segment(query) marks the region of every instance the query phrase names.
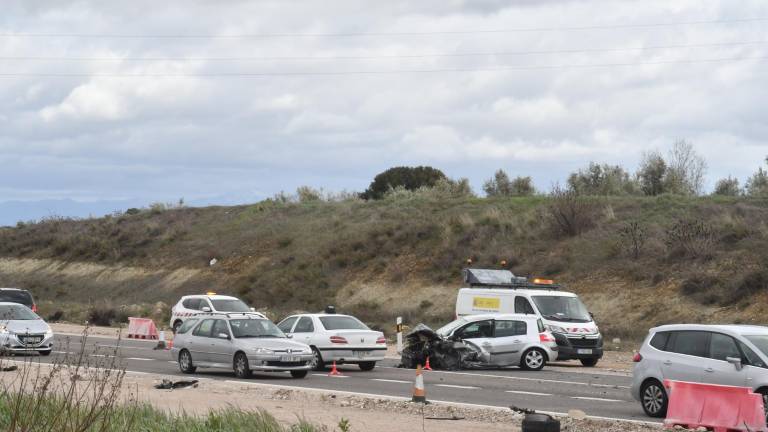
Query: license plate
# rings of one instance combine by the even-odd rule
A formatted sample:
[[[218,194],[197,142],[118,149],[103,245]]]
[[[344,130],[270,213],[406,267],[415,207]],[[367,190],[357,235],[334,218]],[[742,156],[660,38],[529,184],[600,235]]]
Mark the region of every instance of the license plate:
[[[353,351],[353,356],[360,357],[367,357],[371,355],[371,352],[369,351]]]
[[[591,354],[593,353],[592,349],[577,349],[577,353],[580,354]]]
[[[281,361],[284,362],[298,362],[300,361],[300,357],[296,356],[281,356]]]
[[[27,344],[39,344],[42,340],[42,338],[40,337],[36,337],[32,338],[27,338],[23,341]]]

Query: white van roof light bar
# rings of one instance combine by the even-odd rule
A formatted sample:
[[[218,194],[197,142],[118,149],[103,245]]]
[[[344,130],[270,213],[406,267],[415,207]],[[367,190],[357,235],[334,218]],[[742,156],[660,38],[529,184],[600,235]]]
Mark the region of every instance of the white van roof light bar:
[[[464,282],[471,287],[499,288],[518,289],[534,289],[557,290],[561,287],[555,284],[542,284],[529,281],[526,277],[515,276],[510,270],[478,269],[474,269],[468,268],[463,270]]]

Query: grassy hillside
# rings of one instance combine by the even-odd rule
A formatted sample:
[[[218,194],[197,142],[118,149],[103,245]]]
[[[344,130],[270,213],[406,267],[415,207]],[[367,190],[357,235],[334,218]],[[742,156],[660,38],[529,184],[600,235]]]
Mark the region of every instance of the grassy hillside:
[[[739,198],[687,198],[675,196],[578,199],[579,235],[568,235],[555,221],[552,210],[563,210],[561,201],[546,197],[499,199],[442,199],[414,195],[373,202],[360,201],[292,203],[267,201],[248,206],[165,209],[161,208],[91,220],[52,219],[0,230],[0,286],[20,286],[33,290],[47,314],[62,310],[64,319],[80,320],[90,304],[114,307],[118,313],[148,313],[167,320],[167,307],[184,294],[209,290],[236,295],[276,316],[295,310],[318,310],[329,303],[383,326],[400,313],[411,321],[439,322],[451,317],[461,269],[469,257],[477,267],[496,267],[504,259],[515,274],[553,277],[581,295],[609,336],[638,337],[654,324],[677,321],[765,322],[768,281],[768,201]],[[636,258],[632,237],[643,239]]]

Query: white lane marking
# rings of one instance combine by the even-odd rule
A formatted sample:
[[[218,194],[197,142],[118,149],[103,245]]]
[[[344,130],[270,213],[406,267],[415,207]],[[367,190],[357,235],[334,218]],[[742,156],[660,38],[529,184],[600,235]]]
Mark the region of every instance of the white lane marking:
[[[343,375],[336,375],[318,374],[312,374],[313,376],[317,376],[335,378],[349,378],[349,376]]]
[[[508,393],[524,395],[541,396],[552,396],[552,394],[542,393],[533,392],[521,391],[517,391],[509,390],[504,392]]]
[[[480,389],[480,387],[468,386],[457,385],[445,384],[435,384],[435,386],[440,387],[452,388],[461,389],[466,389],[473,390]]]
[[[400,380],[384,379],[370,379],[373,381],[383,382],[392,383],[396,383],[411,384],[411,382],[409,381]]]
[[[175,364],[177,364],[177,361],[171,360],[172,361],[168,361],[168,363]]]
[[[133,371],[126,371],[126,373],[131,374],[147,375],[151,374],[147,372]]]
[[[585,400],[593,401],[608,402],[626,402],[621,400],[603,398],[591,397],[571,397],[572,399]]]
[[[116,357],[114,355],[96,354],[89,354],[90,357],[108,358],[112,358]]]
[[[543,382],[559,384],[565,384],[586,386],[599,387],[605,387],[623,389],[629,389],[629,386],[623,386],[603,384],[596,384],[584,382],[578,382],[557,380],[538,378],[520,377],[516,376],[502,375],[484,374],[464,372],[448,371],[432,371],[431,373],[437,373],[468,376],[491,378],[498,378],[516,380],[535,382]],[[385,369],[402,369],[394,367],[378,366]]]
[[[129,358],[125,358],[125,360],[129,360],[146,361],[152,361],[156,359],[145,358],[127,357]]]
[[[73,354],[73,353],[65,351],[51,351],[55,354]]]

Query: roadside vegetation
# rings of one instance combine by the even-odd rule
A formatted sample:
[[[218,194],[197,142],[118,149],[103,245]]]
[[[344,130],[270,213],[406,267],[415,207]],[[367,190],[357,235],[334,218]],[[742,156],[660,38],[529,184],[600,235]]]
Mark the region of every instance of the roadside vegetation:
[[[452,180],[436,169],[402,167],[379,174],[366,192],[370,200],[354,193],[331,194],[307,186],[249,206],[190,208],[179,205],[157,205],[96,219],[76,220],[56,217],[0,230],[0,285],[31,288],[39,301],[43,315],[66,321],[117,324],[138,313],[166,326],[170,307],[182,294],[214,291],[236,295],[276,318],[297,310],[319,310],[332,303],[386,330],[397,314],[411,322],[439,323],[451,318],[463,266],[498,268],[503,260],[515,274],[552,277],[582,295],[608,337],[642,337],[649,326],[680,320],[708,322],[752,322],[768,313],[768,308],[768,183],[768,173],[762,168],[747,180],[743,189],[734,178],[721,179],[711,195],[702,195],[707,163],[683,140],[667,155],[647,153],[635,174],[619,166],[593,163],[571,174],[565,183],[545,193],[535,191],[530,178],[510,176],[500,169],[484,184],[485,197],[476,196],[465,179]],[[47,272],[31,265],[27,271],[21,260],[51,260]],[[3,267],[2,258],[15,260]]]

